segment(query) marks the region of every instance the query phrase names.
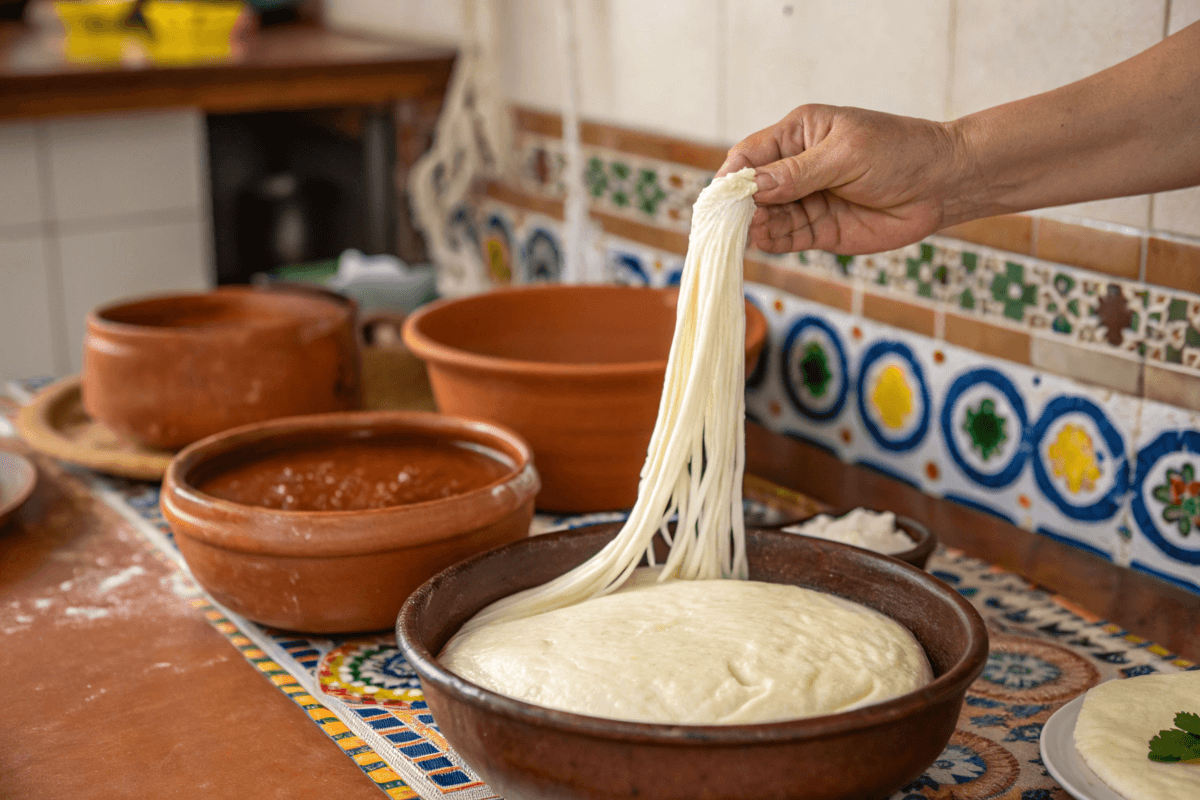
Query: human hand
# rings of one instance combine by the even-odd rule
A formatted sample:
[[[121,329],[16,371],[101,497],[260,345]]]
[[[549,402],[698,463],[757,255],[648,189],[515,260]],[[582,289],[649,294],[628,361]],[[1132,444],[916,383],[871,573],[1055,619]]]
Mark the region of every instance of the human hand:
[[[871,253],[896,248],[919,240],[950,222],[947,206],[964,170],[965,152],[951,125],[853,108],[806,104],[794,110],[778,123],[752,135],[731,149],[718,175],[754,166],[759,190],[754,196],[757,207],[750,226],[751,242],[761,250],[775,254],[815,248],[841,254]]]

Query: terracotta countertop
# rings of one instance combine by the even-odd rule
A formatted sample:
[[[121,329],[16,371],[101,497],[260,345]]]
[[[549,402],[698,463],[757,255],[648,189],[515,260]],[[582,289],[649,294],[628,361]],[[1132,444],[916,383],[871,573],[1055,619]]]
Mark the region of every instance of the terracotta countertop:
[[[159,66],[151,64],[90,64],[73,62],[64,56],[63,34],[52,25],[0,23],[0,119],[187,106],[218,113],[383,104],[404,98],[439,98],[448,82],[456,51],[451,48],[410,41],[375,39],[307,24],[266,28],[246,38],[243,51],[225,60],[182,66]]]
[[[13,723],[0,730],[0,797],[15,799],[87,797],[125,798],[218,797],[290,798],[312,796],[379,798],[375,783],[312,722],[305,710],[263,678],[190,603],[174,565],[156,556],[125,521],[54,461],[38,456],[39,482],[32,497],[0,532],[0,628],[3,632],[0,698]],[[20,449],[13,440],[0,440],[0,447]]]
[[[110,479],[33,453],[40,479],[32,498],[0,530],[0,675],[0,698],[9,720],[0,730],[0,798],[320,797],[496,799],[447,746],[390,634],[317,639],[255,625],[217,606],[192,582],[159,512],[156,484]],[[970,600],[983,615],[991,635],[991,666],[971,688],[945,756],[895,797],[1057,797],[1061,791],[1040,763],[1037,740],[1043,725],[1062,705],[1103,679],[1199,668],[1178,653],[1092,614],[1004,569],[943,545],[928,568]],[[29,453],[6,421],[16,407],[0,397],[0,448]],[[751,439],[756,472],[773,472],[768,451],[784,453],[755,432]],[[583,518],[537,518],[536,531],[621,518],[620,513]],[[789,507],[813,501],[775,485],[774,496]],[[758,480],[751,494],[760,499],[771,485]]]

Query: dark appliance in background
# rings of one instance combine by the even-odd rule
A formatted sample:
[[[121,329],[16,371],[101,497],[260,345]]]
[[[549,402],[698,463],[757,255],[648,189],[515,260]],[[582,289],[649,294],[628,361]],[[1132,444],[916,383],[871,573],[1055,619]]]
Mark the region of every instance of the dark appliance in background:
[[[390,123],[390,116],[352,108],[323,111],[210,115],[207,119],[215,265],[218,284],[248,283],[255,274],[284,266],[333,259],[350,247],[370,253],[394,252],[394,239],[383,240],[370,226],[380,215],[373,203],[394,210],[394,197],[378,198],[380,187],[369,185],[368,175],[387,168],[367,165],[378,162],[378,135],[372,136],[373,129]],[[390,187],[388,178],[370,181]],[[388,130],[381,137],[389,141]]]

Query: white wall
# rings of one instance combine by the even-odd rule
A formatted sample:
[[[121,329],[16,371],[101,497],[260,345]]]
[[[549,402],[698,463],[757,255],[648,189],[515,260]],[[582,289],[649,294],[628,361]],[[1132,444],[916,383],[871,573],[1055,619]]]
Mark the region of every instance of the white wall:
[[[203,116],[195,111],[132,113],[0,124],[0,381],[22,377],[64,375],[80,370],[85,314],[96,305],[132,295],[208,287],[212,284],[205,133]]]
[[[582,114],[594,120],[726,146],[772,122],[805,101],[852,105],[945,120],[1064,84],[1126,59],[1200,17],[1199,0],[790,0],[575,0],[582,76]],[[561,106],[555,37],[555,3],[548,0],[497,0],[502,81],[513,102],[554,112]],[[327,0],[329,20],[344,27],[447,41],[461,29],[462,0]],[[1200,188],[1160,195],[1118,199],[1048,210],[1047,215],[1070,219],[1087,219],[1200,236]]]

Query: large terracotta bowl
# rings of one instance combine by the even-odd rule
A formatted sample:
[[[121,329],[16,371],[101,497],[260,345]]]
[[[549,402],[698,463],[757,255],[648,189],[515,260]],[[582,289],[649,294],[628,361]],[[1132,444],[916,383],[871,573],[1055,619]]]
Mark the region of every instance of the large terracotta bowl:
[[[834,594],[881,611],[909,629],[922,645],[936,674],[931,684],[883,703],[833,715],[755,725],[677,726],[617,721],[553,710],[508,698],[461,679],[441,667],[434,657],[463,622],[492,601],[555,577],[594,554],[618,532],[618,523],[531,538],[481,555],[446,570],[418,589],[406,602],[396,623],[399,647],[420,676],[425,696],[442,735],[476,772],[507,800],[654,798],[658,800],[709,798],[816,800],[880,800],[920,775],[942,752],[954,730],[966,690],[986,664],[988,641],[983,620],[967,601],[945,583],[903,562],[848,546],[770,530],[747,531],[751,579],[797,585]]]
[[[126,301],[98,308],[88,315],[83,357],[82,398],[87,413],[120,435],[151,448],[175,449],[220,431],[248,423],[292,415],[355,409],[360,401],[358,351],[354,304],[329,293],[263,290],[246,287],[227,287],[213,292],[166,295]]]
[[[404,343],[427,365],[434,396],[440,411],[493,419],[516,430],[532,444],[543,485],[537,502],[540,509],[574,513],[629,508],[636,501],[638,479],[656,419],[675,322],[677,291],[614,286],[549,284],[501,290],[430,304],[407,318],[403,331]],[[752,367],[766,337],[766,319],[748,302],[745,344],[747,367]]]
[[[528,536],[538,482],[528,445],[515,434],[491,423],[424,412],[386,411],[303,416],[246,426],[201,440],[178,453],[167,467],[161,498],[162,511],[194,576],[221,604],[250,619],[279,628],[316,633],[341,633],[391,628],[405,598],[432,575],[470,555]],[[412,472],[412,464],[401,450],[415,443],[429,446],[435,454],[449,449],[451,459],[460,459],[464,448],[487,455],[501,466],[494,479],[465,486],[446,496],[417,502],[356,510],[303,510],[270,507],[210,488],[233,474],[278,476],[280,464],[327,461],[326,474],[340,481],[366,462],[353,455],[368,447],[375,462]],[[448,486],[458,461],[450,460],[451,467],[428,464]]]

